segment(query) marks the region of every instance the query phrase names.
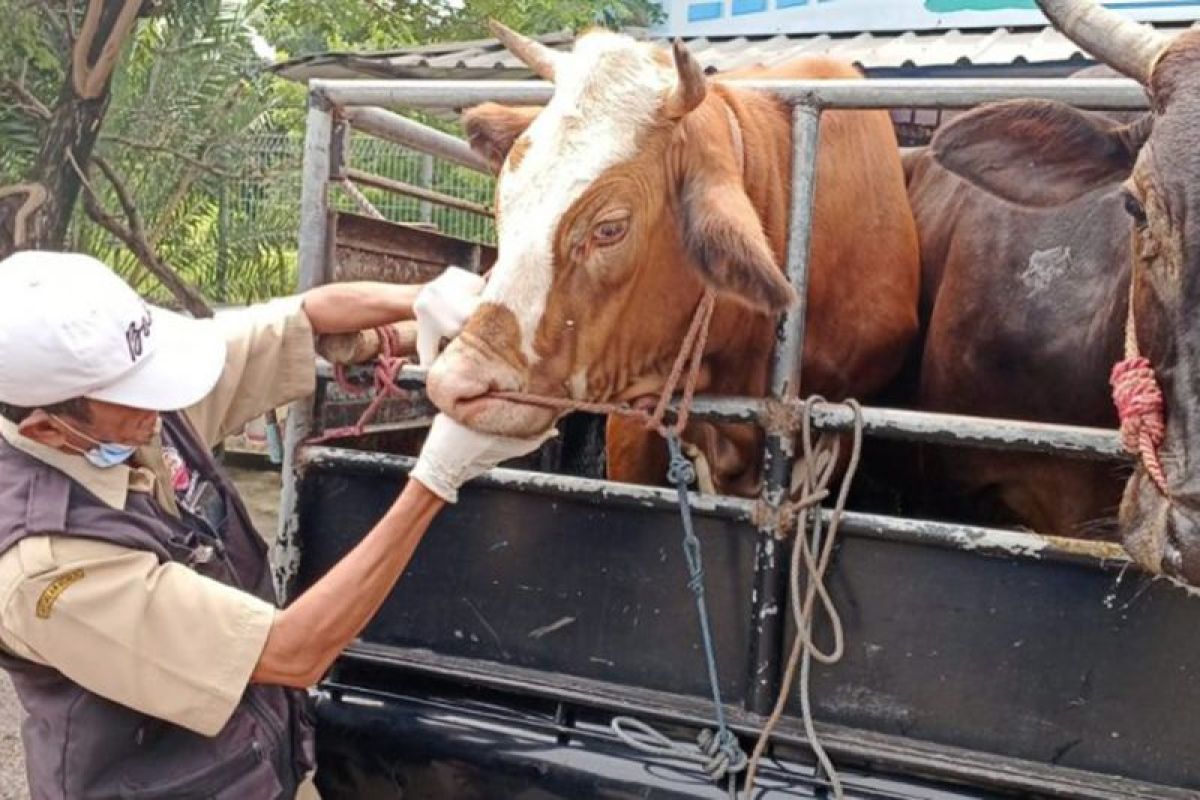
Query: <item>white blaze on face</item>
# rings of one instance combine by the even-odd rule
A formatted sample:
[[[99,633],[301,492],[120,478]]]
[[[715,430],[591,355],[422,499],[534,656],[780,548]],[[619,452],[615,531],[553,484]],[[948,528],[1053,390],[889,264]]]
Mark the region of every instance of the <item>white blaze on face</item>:
[[[607,169],[634,156],[639,134],[655,120],[667,91],[678,80],[674,69],[655,60],[651,46],[614,33],[594,32],[579,39],[572,55],[557,62],[553,99],[522,136],[530,143],[516,170],[505,166],[498,179],[499,222],[498,259],[483,295],[485,301],[505,306],[514,314],[520,326],[522,351],[532,366],[537,361],[532,342],[544,312],[553,276],[553,243],[561,217],[597,177]]]

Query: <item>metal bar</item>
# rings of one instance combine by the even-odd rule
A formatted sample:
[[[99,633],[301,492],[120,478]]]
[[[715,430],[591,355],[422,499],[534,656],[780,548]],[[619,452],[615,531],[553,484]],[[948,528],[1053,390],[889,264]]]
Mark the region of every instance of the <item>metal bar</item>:
[[[1121,445],[1118,433],[1110,429],[873,407],[864,407],[863,412],[865,434],[879,438],[962,447],[978,447],[1006,451],[1050,454],[1072,458],[1107,461],[1123,461],[1132,458]],[[699,396],[694,401],[691,413],[693,418],[732,423],[759,424],[770,430],[779,425],[778,415],[784,407],[764,398]],[[813,425],[816,430],[847,431],[852,430],[853,416],[845,406],[836,403],[818,404],[813,413]],[[396,384],[406,390],[422,390],[426,371],[418,367],[404,367]],[[332,378],[332,368],[322,360],[317,367],[318,378]]]
[[[348,168],[344,170],[345,176],[356,182],[416,198],[450,208],[461,210],[490,218],[494,216],[493,210],[489,207],[434,190],[428,189],[354,168]]]
[[[433,190],[435,161],[431,154],[425,153],[421,159],[421,186],[426,189]],[[433,222],[433,211],[431,202],[421,202],[419,211],[421,221],[430,224]]]
[[[1068,539],[1020,531],[848,511],[843,516],[842,531],[850,535],[945,548],[1007,558],[1078,563],[1107,568],[1124,567],[1130,563],[1118,544]],[[676,490],[497,467],[473,481],[473,485],[586,501],[611,506],[678,512]],[[299,472],[324,471],[400,480],[415,466],[416,458],[322,446],[309,446],[299,455]],[[752,525],[756,517],[756,500],[738,497],[689,493],[689,502],[697,513]]]
[[[327,186],[330,175],[330,152],[333,135],[333,110],[320,94],[310,92],[303,158],[298,255],[298,289],[304,290],[323,283],[327,276],[328,198]],[[298,572],[300,553],[298,530],[297,459],[300,443],[308,436],[311,428],[312,397],[291,403],[284,440],[284,456],[278,533],[271,558],[276,591],[282,601],[287,598],[294,578]]]
[[[1137,110],[1149,107],[1144,88],[1132,80],[994,79],[898,79],[858,80],[837,79],[833,80],[733,80],[724,82],[741,88],[771,92],[788,101],[828,108],[965,108],[986,102],[1017,99],[1043,99],[1103,110]],[[314,80],[309,85],[338,105],[357,106],[400,105],[422,108],[461,108],[489,101],[520,104],[546,104],[553,93],[552,83],[528,81]]]
[[[488,162],[474,151],[461,139],[437,130],[427,125],[380,108],[349,108],[342,113],[354,128],[382,139],[424,152],[490,176],[494,174]],[[322,82],[312,81],[313,86]]]
[[[675,490],[514,469],[496,468],[477,479],[473,484],[488,487],[524,491],[564,498],[597,501],[618,506],[655,509],[674,512],[678,510],[678,500]],[[416,463],[416,458],[331,447],[311,446],[305,448],[301,457],[302,473],[311,470],[330,470],[393,479],[406,476]],[[751,499],[690,493],[689,498],[694,510],[713,516],[743,522],[753,519],[755,503]]]
[[[751,631],[747,663],[748,675],[747,710],[766,715],[774,704],[780,677],[780,656],[783,650],[786,557],[781,542],[780,509],[789,498],[795,453],[793,433],[777,430],[766,433],[762,468],[763,480],[760,502],[766,511],[758,528]],[[803,350],[812,219],[820,119],[820,109],[802,104],[792,109],[792,147],[790,215],[787,255],[787,276],[799,299],[795,307],[781,314],[777,321],[771,365],[770,396],[778,402],[797,398]]]
[[[912,737],[818,722],[817,731],[830,751],[849,760],[909,775],[920,775],[959,781],[967,785],[994,787],[1023,796],[1052,797],[1071,800],[1195,800],[1195,791],[1138,781],[1113,775],[923,741]],[[613,714],[633,714],[650,721],[659,721],[701,729],[711,725],[711,705],[700,698],[536,669],[436,653],[426,649],[401,647],[358,640],[346,649],[338,663],[391,668],[450,681],[457,686],[482,686],[513,693],[569,703],[585,709],[602,709]],[[353,686],[325,680],[320,686],[377,701],[402,697],[402,693],[356,680]],[[727,707],[731,725],[743,737],[756,737],[763,726],[763,717]],[[784,716],[772,739],[797,747],[808,747],[800,721]],[[862,796],[853,790],[849,796]]]

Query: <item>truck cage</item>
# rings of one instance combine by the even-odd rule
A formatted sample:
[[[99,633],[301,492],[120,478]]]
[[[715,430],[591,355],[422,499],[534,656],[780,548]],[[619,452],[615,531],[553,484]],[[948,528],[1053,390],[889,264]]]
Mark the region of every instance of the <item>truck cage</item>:
[[[794,432],[776,412],[799,398],[817,146],[822,112],[828,109],[967,108],[988,101],[1041,98],[1097,110],[1144,110],[1149,103],[1142,87],[1130,80],[1002,79],[730,81],[745,88],[772,92],[791,105],[793,137],[792,193],[786,271],[802,302],[778,319],[767,398],[697,397],[693,417],[758,424],[766,433],[760,498],[691,495],[696,514],[755,529],[748,647],[739,660],[745,669],[741,708],[731,709],[735,729],[750,736],[771,708],[778,688],[788,625],[785,614],[787,547],[779,512],[785,503],[795,457]],[[972,741],[950,742],[964,729],[958,722],[927,738],[893,726],[859,725],[860,708],[835,724],[820,724],[831,753],[883,769],[1004,792],[1085,798],[1196,797],[1200,774],[1177,762],[1188,749],[1173,723],[1162,725],[1155,739],[1137,745],[1138,757],[1108,741],[1072,762],[1070,742],[1052,759]],[[551,83],[527,81],[312,80],[309,85],[299,236],[299,290],[331,280],[330,204],[327,190],[347,175],[341,153],[351,128],[483,172],[488,166],[462,140],[382,108],[458,109],[487,101],[515,104],[545,104],[554,92]],[[1115,610],[1113,576],[1132,566],[1118,546],[1000,529],[847,510],[841,523],[844,534],[862,541],[955,553],[955,565],[964,557],[1050,569],[1025,588],[1029,605],[1011,625],[1015,630],[1038,618],[1037,603],[1071,598],[1047,576],[1069,574],[1063,585],[1089,586],[1080,595],[1100,594],[1103,601],[1067,624],[1112,628],[1108,614],[1119,613],[1127,625],[1135,599],[1138,625],[1158,614],[1160,634],[1188,614],[1184,594],[1161,580],[1140,588],[1129,603]],[[614,712],[636,708],[648,716],[686,726],[703,722],[703,703],[680,702],[655,689],[632,688],[623,696],[589,677],[540,676],[520,665],[481,664],[478,660],[373,642],[368,639],[350,647],[341,662],[392,666],[425,675],[451,677],[564,702],[581,699]],[[864,408],[865,435],[880,438],[1114,461],[1127,459],[1113,430],[879,408]],[[313,402],[304,400],[291,407],[286,430],[280,528],[274,558],[277,580],[287,593],[304,576],[306,500],[301,487],[313,474],[336,472],[379,479],[406,475],[414,458],[303,443],[313,427]],[[632,512],[676,511],[674,490],[499,467],[475,482],[482,489],[529,494]],[[1177,640],[1160,653],[1132,653],[1111,680],[1118,684],[1147,668],[1187,671],[1185,656],[1197,650]],[[1142,706],[1145,715],[1167,714],[1200,695],[1200,684],[1187,675],[1163,681]],[[850,431],[853,416],[840,404],[819,405],[812,422],[817,430]],[[405,388],[421,388],[424,371],[406,367],[399,382]],[[803,737],[785,726],[776,734],[780,742],[803,745]],[[1096,654],[1112,652],[1100,637],[1085,638]],[[326,685],[337,691],[353,690],[337,677]],[[1047,651],[1038,663],[1050,669],[1055,654]],[[369,185],[386,186],[361,173],[353,173]],[[945,564],[913,577],[935,577]],[[836,683],[837,666],[821,680]],[[1054,605],[1045,612],[1068,614]],[[1134,713],[1116,700],[1122,714]],[[1005,724],[982,718],[976,724]]]

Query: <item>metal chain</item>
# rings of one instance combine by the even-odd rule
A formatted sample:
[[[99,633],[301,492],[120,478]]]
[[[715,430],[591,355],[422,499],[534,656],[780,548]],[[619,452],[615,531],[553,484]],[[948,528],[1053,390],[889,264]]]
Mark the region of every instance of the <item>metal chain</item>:
[[[693,465],[683,452],[678,432],[670,429],[666,434],[670,455],[668,480],[676,487],[684,536],[682,546],[688,570],[688,587],[695,596],[705,659],[715,713],[716,731],[702,730],[698,738],[698,753],[680,747],[642,721],[629,717],[613,718],[612,728],[619,738],[634,749],[651,754],[681,757],[700,763],[713,781],[726,780],[730,798],[736,798],[736,777],[747,765],[748,759],[733,731],[728,726],[721,696],[717,663],[705,593],[701,543],[695,533],[688,491],[696,477]],[[636,734],[626,731],[625,727],[636,728]]]

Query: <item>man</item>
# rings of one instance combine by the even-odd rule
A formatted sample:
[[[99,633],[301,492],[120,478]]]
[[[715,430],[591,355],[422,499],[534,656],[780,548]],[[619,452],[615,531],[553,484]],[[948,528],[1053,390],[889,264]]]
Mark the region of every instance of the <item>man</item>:
[[[314,767],[305,693],[378,609],[443,503],[455,501],[459,485],[497,463],[530,452],[542,442],[485,437],[438,416],[411,479],[389,511],[356,548],[286,609],[276,609],[264,544],[254,531],[239,497],[210,456],[209,447],[267,409],[310,394],[314,387],[314,334],[351,332],[413,317],[419,287],[364,283],[334,284],[215,320],[197,321],[146,305],[108,267],[84,255],[25,251],[0,262],[0,664],[9,671],[28,715],[23,731],[30,785],[34,799],[103,797],[292,798]],[[455,334],[473,302],[459,274],[421,289],[421,303],[438,336]]]

